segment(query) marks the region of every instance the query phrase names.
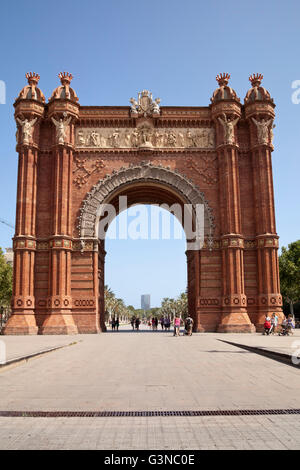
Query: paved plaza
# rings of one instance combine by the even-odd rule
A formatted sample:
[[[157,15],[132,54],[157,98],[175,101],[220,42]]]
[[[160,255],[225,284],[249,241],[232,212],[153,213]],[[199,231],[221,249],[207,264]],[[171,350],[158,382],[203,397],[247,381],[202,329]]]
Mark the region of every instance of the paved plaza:
[[[19,411],[24,413],[32,411],[155,411],[214,410],[249,410],[300,409],[300,373],[298,369],[224,342],[228,341],[246,345],[264,347],[286,353],[293,352],[292,343],[300,338],[297,329],[293,337],[264,336],[257,334],[195,334],[191,337],[173,337],[172,332],[152,332],[146,329],[136,333],[124,328],[119,331],[98,335],[17,337],[9,336],[0,338],[6,342],[8,358],[20,357],[23,351],[28,355],[56,347],[66,346],[0,371],[1,411]],[[176,449],[300,449],[300,424],[299,415],[285,415],[217,416],[100,417],[92,418],[66,417],[60,418],[0,417],[0,449]]]

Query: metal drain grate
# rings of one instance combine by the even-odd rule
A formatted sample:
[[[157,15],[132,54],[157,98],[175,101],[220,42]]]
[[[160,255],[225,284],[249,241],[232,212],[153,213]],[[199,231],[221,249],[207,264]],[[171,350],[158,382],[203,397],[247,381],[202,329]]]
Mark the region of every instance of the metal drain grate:
[[[69,417],[98,417],[96,418],[107,417],[179,417],[184,416],[188,417],[207,416],[225,416],[266,415],[289,415],[300,414],[300,409],[269,409],[265,410],[216,410],[174,411],[0,411],[0,417],[42,417],[46,418]]]

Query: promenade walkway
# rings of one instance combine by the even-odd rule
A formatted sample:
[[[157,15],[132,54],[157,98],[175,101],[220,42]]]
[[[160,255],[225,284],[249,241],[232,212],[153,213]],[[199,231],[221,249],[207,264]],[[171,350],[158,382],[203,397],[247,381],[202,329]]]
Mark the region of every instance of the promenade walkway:
[[[32,411],[126,411],[243,410],[300,409],[300,370],[224,342],[228,341],[253,346],[261,346],[288,353],[292,351],[292,343],[300,338],[299,330],[293,337],[267,337],[256,334],[195,334],[191,337],[173,337],[172,332],[152,332],[147,329],[135,332],[123,328],[118,332],[110,332],[100,335],[85,335],[53,337],[0,337],[5,341],[9,358],[19,357],[25,350],[27,354],[59,346],[74,344],[43,355],[6,370],[0,370],[1,411],[19,411],[24,413]],[[0,449],[43,448],[69,449],[73,448],[124,449],[136,449],[265,448],[300,449],[300,424],[299,415],[285,415],[196,416],[83,417],[44,418],[40,417],[0,417]]]

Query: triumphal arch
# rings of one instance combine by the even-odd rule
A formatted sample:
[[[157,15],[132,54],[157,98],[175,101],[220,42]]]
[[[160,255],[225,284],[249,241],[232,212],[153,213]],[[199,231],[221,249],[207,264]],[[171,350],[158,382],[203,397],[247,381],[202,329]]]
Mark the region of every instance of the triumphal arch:
[[[268,91],[261,86],[262,76],[258,74],[250,76],[251,87],[242,103],[236,93],[229,85],[229,74],[217,75],[218,86],[208,105],[190,107],[164,106],[145,89],[129,100],[129,106],[82,106],[71,84],[72,76],[65,72],[58,74],[62,84],[54,90],[48,102],[38,87],[39,77],[36,73],[27,73],[28,85],[23,88],[14,104],[17,127],[17,151],[19,155],[16,224],[14,242],[14,276],[12,313],[4,334],[57,334],[96,333],[104,330],[104,270],[105,250],[104,241],[97,236],[102,204],[112,204],[118,213],[120,196],[127,196],[128,206],[138,203],[157,204],[203,205],[204,211],[203,244],[197,249],[187,247],[187,257],[189,313],[194,317],[195,331],[250,332],[261,329],[266,315],[275,312],[281,315],[282,299],[280,293],[278,263],[278,240],[275,223],[271,154],[273,150],[274,103]]]

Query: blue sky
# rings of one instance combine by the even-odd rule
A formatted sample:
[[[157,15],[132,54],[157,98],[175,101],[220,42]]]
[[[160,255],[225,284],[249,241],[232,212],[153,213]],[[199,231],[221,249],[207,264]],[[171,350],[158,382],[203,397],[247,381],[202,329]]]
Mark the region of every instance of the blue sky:
[[[246,2],[237,1],[163,0],[141,1],[133,0],[87,1],[72,0],[56,1],[12,0],[1,4],[1,28],[0,32],[2,64],[0,78],[7,86],[6,104],[0,104],[0,123],[1,137],[0,156],[2,165],[0,217],[14,223],[16,194],[17,160],[15,149],[15,124],[13,118],[13,102],[25,82],[25,73],[31,70],[41,74],[40,86],[48,99],[58,82],[57,74],[64,69],[71,72],[74,78],[72,83],[82,105],[128,105],[129,98],[145,87],[161,98],[161,105],[207,105],[216,86],[215,77],[219,72],[231,73],[231,85],[243,100],[249,85],[248,76],[259,71],[264,75],[263,85],[270,91],[277,105],[273,160],[274,184],[278,232],[282,246],[300,238],[299,203],[299,188],[300,151],[298,145],[300,126],[300,105],[292,104],[292,82],[300,79],[299,55],[300,31],[299,25],[300,3],[295,0],[279,1],[265,0]],[[116,243],[107,260],[107,280],[118,295],[131,291],[128,302],[138,305],[141,293],[150,293],[157,304],[160,297],[177,295],[185,288],[186,278],[183,267],[185,263],[184,247],[174,240],[174,245],[165,241],[148,243],[146,249]],[[0,223],[0,246],[9,247],[12,230]],[[127,253],[132,265],[132,272],[125,265],[117,262],[121,253]],[[137,285],[136,292],[131,286],[138,269],[139,279],[144,278],[144,286]],[[144,269],[138,264],[142,253],[150,257]]]

